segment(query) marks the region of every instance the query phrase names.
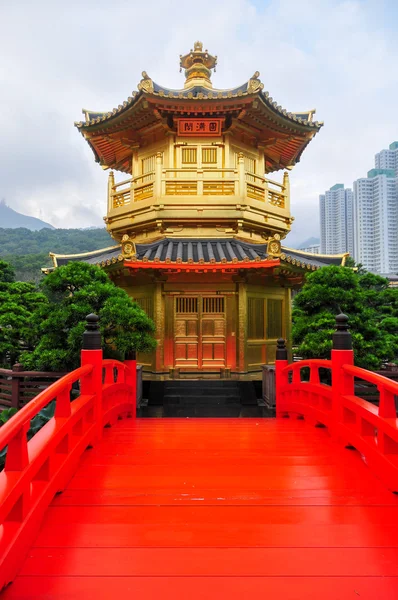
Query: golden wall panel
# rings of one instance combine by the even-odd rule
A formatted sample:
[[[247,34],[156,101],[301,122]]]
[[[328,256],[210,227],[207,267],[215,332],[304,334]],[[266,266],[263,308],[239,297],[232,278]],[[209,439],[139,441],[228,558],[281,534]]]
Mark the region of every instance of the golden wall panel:
[[[213,336],[215,332],[214,331],[214,321],[207,319],[203,319],[202,322],[202,335],[204,335]]]
[[[187,326],[186,335],[187,337],[196,336],[198,335],[198,321],[196,320],[190,320],[186,322]]]
[[[187,323],[185,320],[179,319],[175,321],[175,333],[176,337],[184,337],[184,339],[187,335]]]
[[[213,321],[214,327],[214,336],[225,336],[225,319],[218,319]]]
[[[209,148],[210,147],[204,148],[202,148],[202,164],[217,164],[217,155],[218,149],[213,147]]]
[[[275,363],[276,355],[276,344],[268,344],[266,348],[266,356],[267,364],[273,364]]]

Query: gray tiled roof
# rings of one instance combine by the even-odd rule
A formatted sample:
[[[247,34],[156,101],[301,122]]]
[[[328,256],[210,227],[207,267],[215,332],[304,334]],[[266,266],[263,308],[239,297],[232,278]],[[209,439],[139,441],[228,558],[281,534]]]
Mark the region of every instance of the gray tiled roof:
[[[217,239],[211,238],[198,239],[186,238],[165,238],[149,244],[136,244],[136,255],[134,261],[162,263],[220,263],[259,262],[267,259],[267,244],[253,244],[232,238],[221,238]],[[282,247],[281,261],[306,268],[319,268],[330,264],[342,265],[342,255],[330,256],[315,255],[297,250]],[[57,265],[61,266],[73,261],[78,261],[105,266],[122,260],[121,246],[114,247],[83,254],[59,256],[55,255]]]
[[[215,89],[202,86],[199,85],[192,87],[176,90],[164,87],[154,82],[154,93],[168,96],[172,93],[178,94],[185,98],[192,97],[197,98],[202,93],[202,97],[208,98],[210,92],[210,97],[226,98],[230,95],[236,95],[240,92],[247,92],[248,86],[248,82],[245,83],[233,89]]]
[[[329,265],[337,265],[337,266],[342,264],[342,255],[331,256],[327,256],[302,252],[299,250],[295,250],[288,248],[282,248],[282,252],[288,257],[313,265],[317,267],[321,267]]]
[[[111,261],[116,262],[121,252],[121,246],[116,246],[113,248],[109,248],[97,250],[90,253],[79,254],[73,255],[54,255],[56,259],[57,266],[62,266],[67,264],[70,262],[84,262],[90,264],[98,264],[104,261],[110,260]]]
[[[218,262],[240,262],[250,260],[262,260],[266,258],[266,244],[255,245],[239,241],[235,239],[216,239],[212,238],[195,240],[191,238],[170,239],[166,239],[145,245],[141,244],[136,244],[137,259],[145,261],[174,262],[191,262],[198,263],[203,262],[207,263]]]

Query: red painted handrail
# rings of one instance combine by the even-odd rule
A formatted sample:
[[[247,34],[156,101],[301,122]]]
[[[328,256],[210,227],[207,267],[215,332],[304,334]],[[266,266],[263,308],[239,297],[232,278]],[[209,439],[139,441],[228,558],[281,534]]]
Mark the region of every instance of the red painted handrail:
[[[311,360],[304,360],[294,363],[288,365],[283,368],[282,372],[282,376],[288,377],[289,372],[293,374],[293,378],[297,378],[298,374],[302,369],[306,367],[310,369],[310,382],[311,380],[311,376],[315,378],[319,377],[319,368],[332,369],[332,363],[330,360],[318,359],[313,359]]]
[[[315,424],[329,424],[332,407],[332,390],[331,386],[320,383],[319,369],[325,369],[332,370],[332,363],[330,360],[312,359],[314,360],[305,360],[290,364],[286,364],[279,367],[278,362],[286,362],[284,361],[277,361],[277,400],[276,404],[277,412],[277,416],[283,417],[295,414],[300,417],[305,415],[307,420],[311,420]],[[301,370],[307,368],[310,370],[309,381],[301,381]]]
[[[383,480],[391,490],[398,491],[398,425],[396,401],[398,397],[398,383],[381,375],[353,365],[353,350],[332,350],[332,361],[314,360],[307,360],[288,365],[286,360],[276,361],[276,379],[277,383],[276,396],[277,416],[303,418],[315,424],[321,424],[327,427],[334,438],[344,446],[355,448],[365,456],[368,464],[379,478]],[[354,394],[354,378],[359,378],[377,386],[380,396],[378,407]],[[322,367],[330,368],[332,377],[331,385],[320,384],[318,370]],[[310,369],[309,381],[301,381],[301,370],[305,367]]]
[[[331,368],[332,364],[332,360],[322,359],[311,359],[307,360],[301,360],[297,362],[289,364],[283,369],[286,371],[292,371],[298,369],[300,370],[305,367]]]
[[[5,467],[0,476],[0,590],[13,579],[40,526],[44,513],[55,494],[63,489],[72,475],[83,452],[101,438],[104,426],[111,425],[121,416],[135,416],[135,371],[129,363],[125,364],[114,360],[102,360],[102,350],[82,350],[82,366],[53,384],[25,406],[5,424],[0,428],[0,450],[8,446]],[[28,442],[27,433],[31,421],[51,400],[55,400],[55,414]],[[70,394],[73,384],[80,380],[80,395],[71,403]]]
[[[359,367],[352,365],[343,365],[342,368],[344,372],[353,376],[364,380],[377,386],[379,390],[382,388],[389,391],[393,394],[397,394],[398,386],[397,382],[378,373],[375,373]]]
[[[55,399],[56,401],[56,412],[59,412],[61,403],[65,404],[66,396],[64,393],[67,389],[70,392],[72,385],[86,375],[90,374],[94,368],[90,365],[85,365],[66,375],[42,392],[27,404],[0,428],[0,450],[9,444],[19,433],[27,425],[29,425],[31,420],[50,402]],[[68,396],[68,404],[70,406],[70,400]],[[4,469],[7,470],[7,461]]]
[[[343,365],[342,370],[346,377],[350,377],[352,389],[354,376],[377,386],[379,393],[379,406],[375,407],[367,401],[352,394],[343,395],[341,399],[342,404],[341,421],[341,437],[367,457],[368,463],[393,491],[398,491],[398,424],[396,398],[398,401],[398,383],[383,376],[352,365]]]

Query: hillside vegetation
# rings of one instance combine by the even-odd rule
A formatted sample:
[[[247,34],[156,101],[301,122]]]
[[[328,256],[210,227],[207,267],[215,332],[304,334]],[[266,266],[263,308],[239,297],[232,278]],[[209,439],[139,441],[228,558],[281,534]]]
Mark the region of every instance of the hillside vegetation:
[[[114,245],[115,243],[105,229],[42,229],[38,231],[31,231],[25,228],[18,228],[10,229],[0,228],[0,258],[4,259],[14,267],[17,280],[37,283],[41,277],[40,267],[51,266],[52,262],[48,255],[50,251],[61,254],[70,254],[87,252]]]

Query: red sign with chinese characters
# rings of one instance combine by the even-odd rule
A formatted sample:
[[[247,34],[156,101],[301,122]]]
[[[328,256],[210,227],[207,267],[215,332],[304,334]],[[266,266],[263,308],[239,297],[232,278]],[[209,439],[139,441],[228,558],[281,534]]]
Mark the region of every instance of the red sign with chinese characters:
[[[222,131],[222,124],[224,119],[217,118],[213,119],[206,118],[204,119],[177,119],[178,129],[178,136],[220,136]]]

